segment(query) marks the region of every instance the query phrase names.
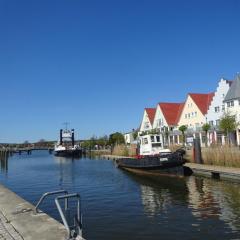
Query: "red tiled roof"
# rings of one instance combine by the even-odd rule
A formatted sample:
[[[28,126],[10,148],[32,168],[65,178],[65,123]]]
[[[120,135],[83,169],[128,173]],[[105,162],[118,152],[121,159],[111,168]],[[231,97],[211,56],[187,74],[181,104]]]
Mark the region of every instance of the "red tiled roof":
[[[150,122],[152,125],[154,120],[156,109],[157,108],[145,108],[145,110],[148,116]]]
[[[204,115],[207,113],[208,109],[214,95],[214,93],[204,94],[193,93],[189,93],[189,95],[193,100],[200,110]]]
[[[170,125],[176,125],[178,121],[180,115],[182,111],[184,104],[185,103],[159,103],[159,105],[164,116],[169,126]]]

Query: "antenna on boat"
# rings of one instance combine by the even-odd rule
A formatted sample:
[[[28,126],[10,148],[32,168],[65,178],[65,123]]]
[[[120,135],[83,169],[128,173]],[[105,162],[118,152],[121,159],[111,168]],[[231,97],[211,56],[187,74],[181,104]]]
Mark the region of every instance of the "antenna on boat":
[[[63,125],[65,125],[65,130],[69,129],[68,128],[69,122],[64,122]]]

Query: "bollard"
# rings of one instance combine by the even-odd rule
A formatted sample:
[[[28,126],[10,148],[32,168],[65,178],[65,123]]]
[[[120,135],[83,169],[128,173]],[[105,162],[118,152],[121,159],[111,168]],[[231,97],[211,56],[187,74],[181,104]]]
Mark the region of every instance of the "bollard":
[[[203,164],[202,156],[201,151],[201,149],[200,138],[196,138],[195,140],[194,138],[193,150],[193,154],[194,162],[199,164]]]

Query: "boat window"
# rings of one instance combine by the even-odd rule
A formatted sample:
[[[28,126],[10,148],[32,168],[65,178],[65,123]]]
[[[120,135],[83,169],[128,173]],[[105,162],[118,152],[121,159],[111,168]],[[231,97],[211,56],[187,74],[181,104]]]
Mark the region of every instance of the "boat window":
[[[144,140],[144,144],[148,144],[148,139],[146,138],[142,139]]]
[[[162,147],[162,143],[152,143],[152,147]]]
[[[156,142],[160,142],[160,136],[156,136]]]
[[[154,142],[154,136],[151,136],[151,142]]]

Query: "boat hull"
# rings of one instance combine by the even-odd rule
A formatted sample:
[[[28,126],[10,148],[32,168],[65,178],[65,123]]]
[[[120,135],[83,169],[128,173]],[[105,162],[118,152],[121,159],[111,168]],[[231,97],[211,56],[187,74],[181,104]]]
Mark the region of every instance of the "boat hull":
[[[151,175],[174,175],[183,176],[185,175],[185,171],[183,165],[185,162],[181,154],[177,153],[173,153],[163,156],[149,156],[138,159],[136,158],[124,158],[116,160],[116,163],[119,168],[132,172],[140,174]]]
[[[56,156],[69,157],[78,157],[82,155],[82,150],[80,149],[77,149],[73,150],[62,150],[54,151],[54,155]]]

